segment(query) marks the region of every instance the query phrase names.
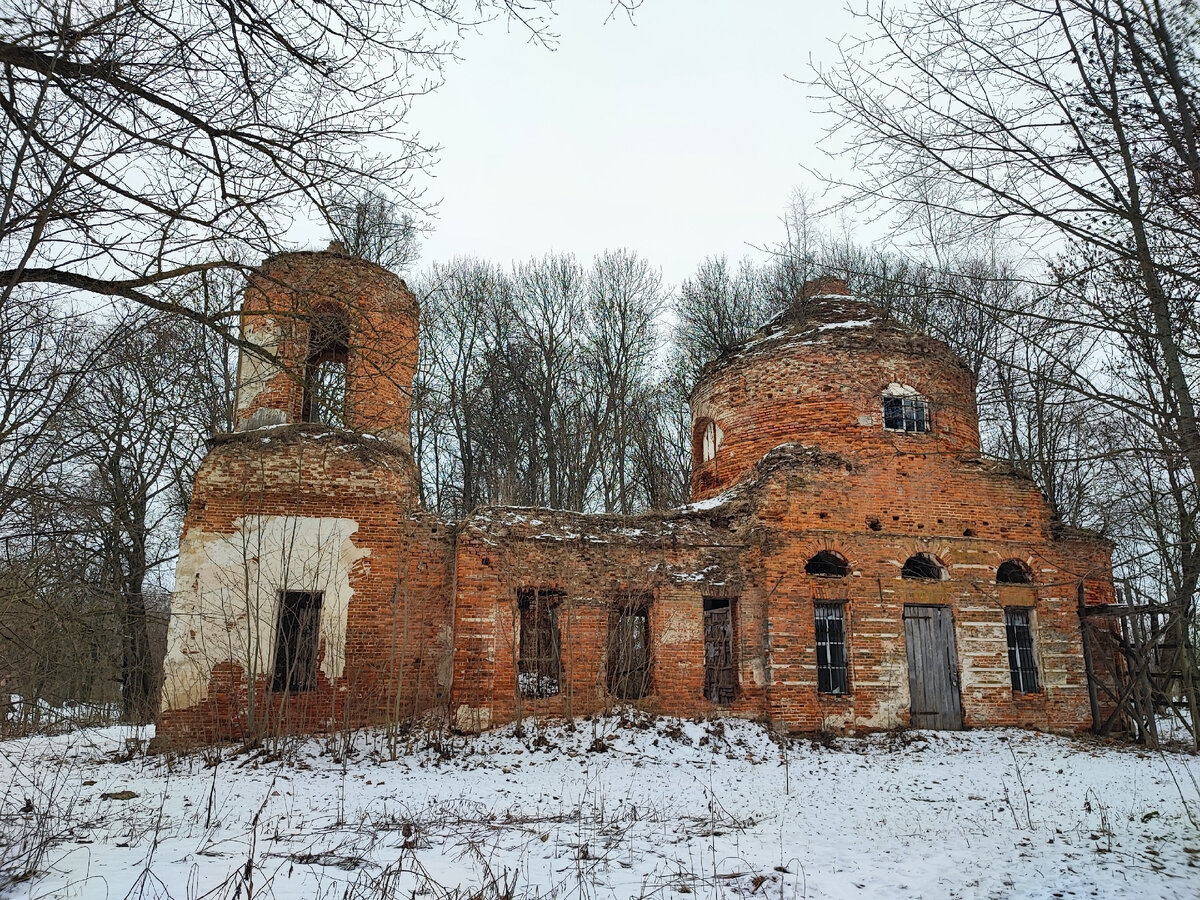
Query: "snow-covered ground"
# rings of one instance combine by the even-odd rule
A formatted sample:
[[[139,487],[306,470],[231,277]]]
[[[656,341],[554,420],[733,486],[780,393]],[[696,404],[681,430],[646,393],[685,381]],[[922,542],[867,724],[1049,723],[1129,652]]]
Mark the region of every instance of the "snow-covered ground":
[[[113,728],[0,743],[0,865],[13,864],[22,836],[46,845],[32,877],[7,888],[14,897],[159,898],[340,898],[927,897],[1200,897],[1200,833],[1188,815],[1200,822],[1200,758],[1180,753],[1147,752],[1016,731],[950,733],[906,732],[818,744],[800,740],[781,745],[752,723],[604,719],[567,730],[561,723],[528,726],[521,740],[510,729],[474,738],[417,738],[392,762],[381,732],[357,733],[349,756],[339,753],[346,736],[290,743],[279,755],[214,753],[175,757],[132,755],[128,739],[149,733]]]

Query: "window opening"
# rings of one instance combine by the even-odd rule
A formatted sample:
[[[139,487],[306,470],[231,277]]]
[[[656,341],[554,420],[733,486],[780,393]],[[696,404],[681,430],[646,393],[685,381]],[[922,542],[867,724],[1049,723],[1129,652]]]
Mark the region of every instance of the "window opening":
[[[615,697],[628,700],[641,699],[649,693],[650,659],[649,598],[636,595],[631,597],[621,597],[614,606],[610,615],[607,655],[607,682],[608,692]]]
[[[519,633],[518,664],[518,686],[522,696],[528,698],[543,698],[558,695],[562,674],[559,623],[559,609],[564,593],[559,590],[535,588],[518,591]]]
[[[944,580],[947,576],[945,568],[935,557],[927,553],[918,553],[908,558],[904,564],[901,572],[902,578]]]
[[[840,604],[815,604],[815,620],[818,692],[839,695],[848,693],[848,683],[844,623],[844,606]]]
[[[703,419],[697,425],[696,450],[700,463],[705,463],[714,458],[723,440],[723,430],[712,419]]]
[[[848,562],[839,554],[829,550],[822,550],[809,559],[805,567],[805,574],[819,576],[843,577],[849,574]]]
[[[281,597],[275,643],[275,655],[272,690],[276,692],[302,692],[312,690],[316,683],[317,659],[319,644],[319,625],[322,594],[317,592],[283,591]]]
[[[726,598],[704,598],[705,675],[704,682],[704,693],[706,698],[715,704],[728,705],[737,698],[737,678],[734,633],[734,612],[737,600]]]
[[[1033,653],[1033,644],[1030,609],[1022,607],[1005,608],[1005,624],[1012,688],[1015,692],[1026,693],[1034,693],[1038,691],[1037,671]]]
[[[1003,562],[997,569],[996,578],[997,583],[1006,584],[1032,584],[1032,577],[1028,567],[1019,560],[1011,559]]]
[[[306,362],[302,421],[345,427],[346,409],[349,327],[347,315],[341,310],[319,312],[312,322]]]
[[[892,384],[886,389],[883,396],[884,427],[889,430],[908,432],[930,432],[931,428],[928,401],[913,389],[905,385]]]

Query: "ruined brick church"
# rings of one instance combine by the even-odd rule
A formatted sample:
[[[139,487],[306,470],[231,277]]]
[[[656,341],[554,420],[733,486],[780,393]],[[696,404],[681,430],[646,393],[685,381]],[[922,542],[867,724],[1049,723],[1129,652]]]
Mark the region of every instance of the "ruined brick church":
[[[417,362],[418,308],[404,281],[379,267],[333,250],[276,255],[250,278],[242,316],[242,338],[266,351],[240,357],[235,432],[214,437],[196,480],[180,543],[158,736],[179,743],[414,720],[426,712],[445,714],[453,727],[474,732],[527,716],[577,716],[628,703],[662,714],[758,716],[779,728],[797,731],[1014,725],[1073,732],[1093,724],[1079,618],[1084,607],[1112,602],[1111,544],[1060,524],[1033,481],[981,455],[974,377],[945,344],[892,323],[830,278],[811,285],[803,312],[776,320],[706,367],[692,394],[692,502],[677,509],[624,517],[527,508],[483,508],[454,523],[421,508],[409,436],[410,390]],[[331,427],[317,383],[334,384],[343,427]]]

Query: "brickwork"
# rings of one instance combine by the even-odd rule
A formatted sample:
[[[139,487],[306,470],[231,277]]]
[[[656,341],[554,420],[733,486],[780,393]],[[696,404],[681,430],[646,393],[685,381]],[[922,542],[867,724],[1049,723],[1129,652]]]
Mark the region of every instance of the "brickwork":
[[[954,622],[965,725],[1022,725],[1054,730],[1080,730],[1090,725],[1076,594],[1081,580],[1089,603],[1111,602],[1109,545],[1092,537],[1061,534],[1033,483],[986,465],[920,456],[869,460],[851,469],[822,459],[806,467],[801,459],[791,459],[766,478],[758,516],[772,536],[764,541],[763,582],[776,586],[767,612],[771,652],[770,718],[795,730],[885,728],[908,723],[908,665],[903,620],[904,604],[948,606]],[[815,602],[845,603],[850,691],[844,696],[821,695],[815,690],[814,607]],[[1004,607],[1025,606],[1034,610],[1040,693],[1025,695],[1012,692],[1004,628]],[[805,575],[805,561],[822,549],[835,550],[849,561],[850,575],[841,578]],[[901,569],[908,556],[930,552],[947,567],[947,580],[903,579]],[[1033,585],[997,585],[996,570],[1007,559],[1020,559],[1034,571]]]
[[[166,741],[214,740],[270,731],[306,731],[403,720],[427,709],[444,710],[458,729],[477,730],[528,716],[584,715],[615,704],[608,676],[617,612],[634,595],[646,613],[649,683],[637,706],[668,715],[751,715],[795,731],[882,729],[910,723],[908,605],[947,609],[955,647],[951,664],[965,726],[1013,725],[1072,732],[1091,725],[1077,605],[1112,602],[1110,545],[1094,535],[1063,529],[1032,481],[980,457],[973,376],[943,344],[904,331],[850,298],[838,282],[816,284],[801,315],[780,320],[708,367],[691,398],[696,429],[693,504],[677,510],[623,518],[529,509],[481,509],[460,524],[447,523],[417,508],[417,475],[404,435],[415,358],[416,308],[402,281],[339,253],[285,255],[270,261],[247,290],[245,335],[280,356],[282,368],[242,359],[237,434],[216,438],[198,474],[181,544],[159,735]],[[349,429],[297,423],[304,393],[292,371],[307,352],[310,313],[333,298],[350,311]],[[281,591],[321,593],[316,686],[288,697],[271,690]],[[547,689],[545,670],[521,673],[521,604],[536,590],[544,597],[558,663]],[[839,610],[847,656],[844,693],[818,691],[816,605]],[[1012,690],[1004,609],[1029,609],[1038,684],[1030,694]],[[723,605],[731,607],[733,700],[721,705],[706,698],[706,667],[720,657]],[[927,403],[929,430],[884,427],[883,396],[891,390]],[[904,578],[901,569],[914,554],[927,554],[944,569],[944,579]],[[847,562],[844,576],[807,574],[808,560],[825,549]],[[997,584],[997,568],[1008,559],[1019,561],[1031,584]]]
[[[447,701],[451,677],[453,534],[450,526],[416,507],[417,473],[408,446],[409,397],[416,360],[417,304],[402,281],[383,269],[336,251],[275,256],[250,278],[243,310],[243,336],[275,359],[243,352],[239,368],[236,433],[215,437],[197,475],[181,539],[158,735],[166,743],[235,738],[266,732],[311,731],[389,721],[401,722]],[[345,428],[303,423],[305,365],[311,356],[310,329],[327,315],[342,316],[346,324]],[[274,684],[283,591],[302,591],[320,595],[312,690],[290,692]]]
[[[304,398],[303,381],[313,323],[326,315],[345,315],[350,339],[347,369],[346,426],[349,430],[383,437],[405,448],[409,447],[411,387],[416,368],[418,311],[414,298],[403,281],[389,271],[336,251],[286,253],[271,258],[250,277],[241,322],[243,338],[276,357],[273,362],[243,352],[239,373],[236,419],[239,430],[300,421]]]
[[[864,303],[834,296],[814,301],[808,316],[798,321],[781,320],[766,328],[743,346],[708,365],[691,397],[695,438],[693,442],[693,499],[711,497],[740,480],[769,450],[783,443],[796,442],[856,456],[919,452],[952,455],[980,451],[974,376],[943,343],[904,330],[880,317],[878,311]],[[928,400],[933,430],[920,434],[897,433],[883,428],[882,393],[891,384],[910,387]],[[712,459],[703,461],[699,433],[707,421],[715,421],[724,435]]]
[[[413,464],[407,453],[382,442],[322,434],[316,425],[270,430],[269,434],[229,435],[215,443],[198,474],[181,544],[159,733],[180,740],[242,737],[252,726],[271,731],[313,731],[349,725],[405,720],[444,701],[449,688],[453,535],[445,523],[413,507]],[[340,620],[322,629],[316,689],[301,694],[268,696],[280,591],[319,590],[329,606],[343,579],[346,599]],[[332,652],[342,660],[335,673],[324,662]]]
[[[731,526],[728,513],[651,514],[633,517],[590,517],[551,510],[484,510],[464,523],[458,539],[453,715],[459,727],[473,729],[511,720],[519,715],[582,715],[613,705],[606,683],[608,638],[613,605],[628,591],[648,596],[651,656],[651,689],[641,704],[651,710],[682,715],[725,713],[758,715],[763,710],[764,654],[762,639],[762,588],[753,580],[755,549],[751,535]],[[517,679],[517,592],[533,588],[551,588],[563,591],[559,617],[564,675],[558,694],[545,698],[522,698]],[[721,707],[704,698],[704,641],[702,612],[704,596],[735,598],[735,639],[739,692],[733,704]]]

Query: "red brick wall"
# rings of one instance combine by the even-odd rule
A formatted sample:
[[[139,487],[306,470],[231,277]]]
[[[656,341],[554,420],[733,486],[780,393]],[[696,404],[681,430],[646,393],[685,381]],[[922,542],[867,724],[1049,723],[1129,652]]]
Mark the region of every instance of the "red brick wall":
[[[701,516],[590,517],[546,510],[500,510],[486,510],[466,522],[459,534],[457,559],[455,656],[452,716],[460,727],[471,729],[509,721],[519,715],[585,715],[617,702],[607,694],[606,642],[613,603],[622,591],[650,592],[649,623],[653,656],[650,695],[639,705],[669,715],[729,713],[758,715],[763,709],[762,589],[753,581],[755,550],[744,538]],[[541,699],[519,698],[517,687],[517,591],[536,587],[557,588],[565,593],[559,612],[564,678],[559,695]],[[707,594],[738,596],[736,634],[740,689],[738,699],[731,706],[717,706],[704,697],[703,597]]]
[[[765,481],[759,520],[771,530],[764,544],[762,583],[774,586],[768,610],[773,678],[768,688],[771,718],[793,729],[885,727],[907,723],[908,673],[902,608],[908,603],[948,606],[954,620],[965,725],[1024,725],[1057,730],[1080,730],[1091,726],[1077,610],[1077,585],[1083,578],[1089,603],[1107,602],[1111,595],[1110,546],[1094,537],[1059,538],[1044,499],[1029,480],[999,473],[992,467],[921,455],[868,459],[850,471],[835,462],[780,470]],[[845,601],[850,694],[842,698],[816,692],[814,603],[821,600]],[[1004,606],[1032,606],[1041,693],[1022,696],[1011,691],[1004,628]],[[901,566],[910,555],[930,552],[947,566],[949,580],[935,582],[901,578]],[[834,578],[805,575],[805,562],[820,549],[835,550],[849,560],[850,577]],[[1013,557],[1033,568],[1035,584],[1026,587],[995,584],[998,564]]]
[[[177,627],[195,613],[191,572],[182,571],[183,560],[204,558],[192,551],[196,543],[221,535],[238,535],[244,523],[280,517],[354,520],[353,544],[370,552],[352,566],[345,632],[345,668],[334,684],[320,674],[315,690],[286,697],[268,697],[270,662],[252,685],[247,685],[243,661],[217,658],[205,700],[193,707],[165,712],[157,732],[167,743],[246,736],[253,692],[261,729],[273,731],[315,731],[389,721],[407,721],[412,715],[445,702],[449,686],[453,534],[445,523],[412,507],[414,467],[408,453],[380,441],[319,434],[317,426],[295,427],[228,436],[215,443],[198,474],[181,544],[181,564],[172,611]],[[262,594],[271,604],[277,590],[305,588],[296,584],[263,585]],[[195,573],[195,582],[212,576],[205,571]],[[262,613],[269,618],[276,614],[273,606]],[[322,643],[321,658],[330,650]],[[269,710],[269,724],[261,711]]]
[[[255,708],[258,730],[308,731],[396,720],[445,704],[458,728],[484,728],[527,715],[581,715],[607,707],[607,636],[614,604],[624,591],[648,593],[652,657],[650,694],[638,704],[659,713],[761,715],[793,731],[883,729],[908,722],[908,675],[903,613],[905,603],[945,605],[953,617],[965,725],[1021,725],[1069,731],[1090,725],[1076,602],[1080,582],[1089,605],[1112,601],[1110,545],[1093,536],[1060,528],[1033,482],[980,459],[973,376],[942,344],[877,323],[846,328],[820,326],[873,313],[849,301],[818,297],[807,324],[783,326],[711,366],[692,397],[696,418],[715,418],[725,433],[715,459],[697,468],[692,491],[700,499],[737,484],[721,504],[625,518],[523,509],[485,510],[454,527],[416,509],[416,470],[407,448],[408,389],[415,364],[416,307],[402,282],[371,265],[329,253],[278,256],[253,280],[244,321],[248,337],[271,334],[290,369],[307,351],[306,311],[333,297],[351,314],[351,426],[389,436],[389,442],[306,424],[243,432],[216,440],[198,474],[183,536],[172,625],[176,661],[196,652],[188,623],[202,606],[206,546],[244,533],[250,521],[335,522],[351,546],[342,674],[296,697],[268,697],[266,669],[248,685],[245,662],[232,654],[213,657],[201,701],[167,708],[158,731],[168,742],[244,736]],[[527,588],[559,589],[563,682],[554,698],[521,698],[517,689],[517,593]],[[704,698],[704,596],[734,596],[739,694],[732,706],[717,706]],[[814,602],[844,603],[850,693],[835,698],[817,692]],[[1010,688],[1003,610],[1015,604],[1032,608],[1041,691],[1017,696]],[[302,397],[293,371],[269,371],[261,390],[238,397],[241,426],[297,419]],[[884,431],[881,392],[891,382],[910,385],[929,399],[935,427],[926,435]],[[902,579],[904,560],[918,551],[935,555],[947,567],[948,581]],[[804,563],[821,548],[842,553],[852,570],[843,578],[808,576]],[[998,586],[995,569],[1010,557],[1022,560],[1035,573],[1032,586]],[[219,574],[236,580],[261,562],[233,559]],[[294,585],[267,585],[269,597]]]
[[[652,591],[650,626],[654,650],[652,691],[640,705],[666,714],[691,715],[726,711],[703,699],[703,595],[725,591],[738,596],[737,631],[741,696],[730,713],[766,716],[780,726],[799,731],[883,729],[908,723],[908,672],[902,610],[907,602],[948,606],[954,621],[965,725],[1019,725],[1072,732],[1091,725],[1076,609],[1076,589],[1081,578],[1091,604],[1111,599],[1109,545],[1090,536],[1060,534],[1034,484],[989,465],[920,454],[852,463],[836,456],[780,450],[767,459],[727,504],[700,512],[619,520],[539,510],[492,510],[469,521],[459,536],[457,560],[454,714],[460,728],[487,727],[525,714],[580,715],[613,704],[605,686],[605,640],[613,598],[626,588]],[[534,587],[562,589],[564,687],[558,697],[520,700],[516,688],[516,592]],[[814,602],[844,602],[851,693],[837,697],[817,692]],[[1031,607],[1041,691],[1027,696],[1011,691],[1004,626],[1005,606]],[[937,582],[903,579],[899,572],[908,555],[930,551],[948,566],[949,580]],[[806,561],[821,549],[837,550],[849,561],[851,574],[844,578],[808,576]],[[1018,558],[1034,570],[1033,585],[996,585],[994,576],[1001,561]]]
[[[244,429],[271,420],[293,423],[300,421],[303,401],[302,382],[312,319],[327,310],[343,310],[348,317],[350,342],[347,378],[347,429],[378,435],[408,448],[411,387],[417,362],[418,311],[415,300],[403,281],[392,273],[369,262],[334,251],[286,253],[271,258],[251,276],[242,313],[242,332],[245,339],[260,343],[278,340],[276,351],[281,366],[267,367],[265,384],[240,384],[237,405],[237,428]]]
[[[823,326],[806,319],[803,325],[790,325],[711,365],[691,395],[694,426],[707,418],[715,421],[725,433],[713,459],[701,463],[699,442],[694,440],[692,494],[695,500],[711,497],[742,478],[770,449],[788,442],[800,442],[830,452],[860,456],[915,452],[952,455],[980,450],[974,376],[942,343],[877,323],[864,327],[818,330]],[[882,393],[892,382],[910,386],[928,399],[932,417],[932,432],[917,434],[891,432],[882,427]],[[855,305],[843,315],[873,315],[871,309]]]

